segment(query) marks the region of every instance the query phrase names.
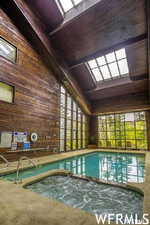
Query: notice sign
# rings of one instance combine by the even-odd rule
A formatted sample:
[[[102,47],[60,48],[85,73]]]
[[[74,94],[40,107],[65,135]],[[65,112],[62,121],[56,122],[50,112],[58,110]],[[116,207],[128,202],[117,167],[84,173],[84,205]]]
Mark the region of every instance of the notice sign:
[[[14,132],[14,142],[19,143],[27,142],[27,132]]]

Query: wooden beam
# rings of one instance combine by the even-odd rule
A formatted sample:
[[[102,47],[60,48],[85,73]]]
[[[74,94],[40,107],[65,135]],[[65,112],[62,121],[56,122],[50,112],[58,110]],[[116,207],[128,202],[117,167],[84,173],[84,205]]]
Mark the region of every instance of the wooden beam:
[[[118,79],[110,80],[105,82],[105,80],[103,83],[99,83],[99,84],[96,88],[92,89],[89,90],[84,93],[88,94],[93,93],[99,91],[110,88],[114,87],[114,88],[118,86],[125,85],[128,83],[131,84],[129,83],[143,80],[147,79],[146,80],[148,79],[148,74],[140,74],[142,75],[138,75],[133,77],[123,77]]]
[[[129,39],[123,42],[119,43],[107,48],[99,50],[94,53],[84,57],[76,61],[70,63],[69,66],[71,68],[73,68],[90,60],[94,58],[102,56],[112,51],[119,49],[124,47],[135,43],[143,40],[147,38],[147,33],[143,33],[145,34],[142,34],[136,37],[132,38]]]
[[[80,106],[81,106],[85,113],[89,114],[91,113],[90,109],[90,105],[88,101],[83,94],[81,90],[77,84],[74,84],[74,80],[73,79],[69,73],[69,69],[63,67],[65,66],[59,62],[55,59],[61,58],[56,55],[56,54],[53,48],[52,48],[50,40],[47,34],[45,33],[43,24],[31,10],[24,0],[19,0],[2,0],[1,3],[3,9],[6,13],[11,19],[15,25],[29,42],[32,46],[39,54],[40,55],[47,66],[52,72],[56,77],[59,82],[63,83],[67,83],[71,90],[74,90],[71,92],[76,93],[76,95],[80,97],[76,99]]]
[[[113,97],[111,98],[94,101],[92,103],[92,113],[93,115],[106,114],[110,114],[115,112],[119,113],[124,112],[136,111],[145,110],[150,110],[150,106],[148,98],[148,94],[147,92],[143,92],[143,93],[130,94],[122,96]]]

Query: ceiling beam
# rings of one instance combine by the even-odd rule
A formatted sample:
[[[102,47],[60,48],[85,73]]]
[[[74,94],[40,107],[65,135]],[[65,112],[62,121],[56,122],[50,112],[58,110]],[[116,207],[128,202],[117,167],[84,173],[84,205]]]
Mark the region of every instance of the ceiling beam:
[[[128,77],[124,77],[117,79],[105,81],[103,83],[99,83],[99,85],[95,88],[87,91],[84,93],[89,94],[94,93],[102,90],[114,87],[114,88],[118,86],[129,84],[131,84],[133,82],[137,82],[143,80],[147,80],[148,78],[148,74],[140,74],[142,75],[138,75],[133,77],[132,78],[127,76]]]
[[[76,61],[72,62],[69,63],[69,67],[72,68],[73,68],[90,60],[93,58],[99,57],[104,55],[110,52],[124,47],[135,43],[141,41],[145,39],[147,39],[147,33],[143,33],[145,34],[142,34],[133,38],[131,38],[127,40],[120,43],[114,45],[110,47],[99,50],[94,53],[84,57]]]

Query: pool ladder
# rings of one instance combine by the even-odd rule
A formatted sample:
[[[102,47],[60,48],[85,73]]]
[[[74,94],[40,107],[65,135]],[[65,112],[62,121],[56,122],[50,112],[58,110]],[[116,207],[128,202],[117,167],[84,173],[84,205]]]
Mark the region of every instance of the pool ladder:
[[[33,160],[26,156],[23,156],[21,157],[20,158],[18,161],[16,174],[16,178],[14,182],[16,184],[22,183],[22,179],[19,179],[20,166],[23,164],[21,163],[23,159],[24,161],[25,159],[28,160],[29,163],[33,165],[33,167],[37,168],[37,166]],[[23,165],[22,168],[23,170]]]
[[[6,168],[10,165],[9,164],[9,163],[7,159],[2,155],[0,155],[0,157],[6,164]],[[5,168],[3,168],[1,169],[5,169]]]

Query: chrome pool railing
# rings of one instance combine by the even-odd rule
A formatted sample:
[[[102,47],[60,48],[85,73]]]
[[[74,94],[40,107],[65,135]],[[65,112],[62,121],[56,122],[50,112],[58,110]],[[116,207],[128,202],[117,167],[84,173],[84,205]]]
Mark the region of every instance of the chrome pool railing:
[[[18,161],[16,174],[16,178],[14,183],[16,184],[21,183],[22,183],[22,179],[19,180],[19,177],[20,167],[22,164],[21,165],[22,160],[28,160],[29,163],[33,165],[33,167],[36,167],[37,169],[37,166],[33,160],[26,156],[24,156],[20,157],[20,159]],[[23,170],[23,167],[22,168]]]
[[[10,166],[9,165],[9,161],[2,155],[0,155],[0,158],[6,163],[6,167]],[[4,169],[3,167],[2,169]]]

